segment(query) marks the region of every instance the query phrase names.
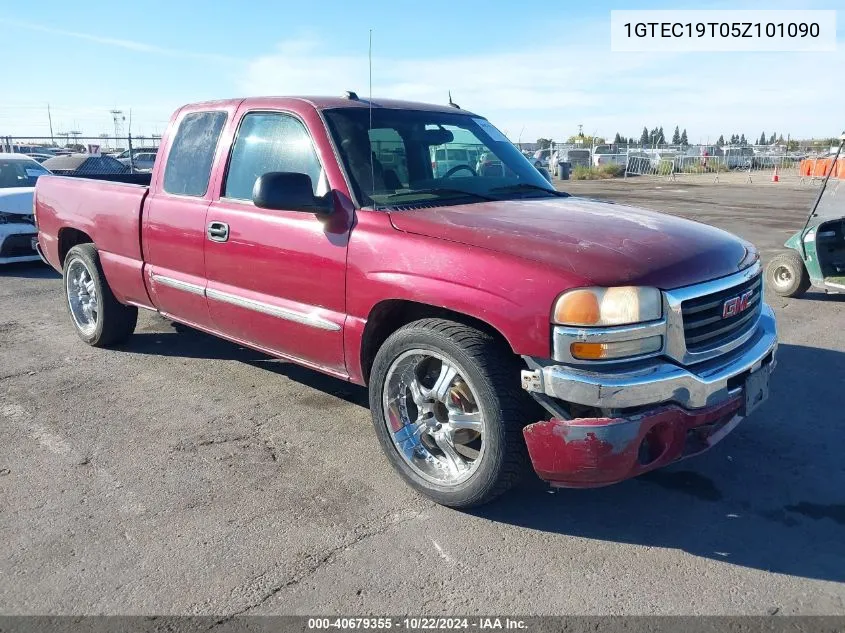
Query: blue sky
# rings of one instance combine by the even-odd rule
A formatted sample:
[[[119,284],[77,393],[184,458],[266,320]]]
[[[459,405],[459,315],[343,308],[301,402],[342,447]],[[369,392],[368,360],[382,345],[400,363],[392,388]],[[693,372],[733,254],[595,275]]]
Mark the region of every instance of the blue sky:
[[[544,2],[536,3],[418,0],[298,3],[261,0],[239,3],[153,0],[141,3],[43,1],[5,3],[0,8],[0,49],[4,89],[0,107],[0,134],[47,134],[46,103],[51,103],[54,131],[78,129],[92,136],[113,130],[110,108],[131,109],[133,134],[161,133],[172,110],[185,102],[257,94],[340,94],[348,88],[366,95],[368,30],[373,29],[373,96],[445,102],[448,89],[460,105],[486,116],[515,141],[567,137],[582,123],[585,133],[639,135],[643,125],[687,128],[691,142],[714,140],[720,134],[744,133],[757,138],[763,130],[801,137],[838,135],[845,127],[845,89],[839,76],[845,64],[844,11],[838,15],[838,47],[835,53],[611,53],[609,27],[610,9],[709,8],[800,8],[845,9],[843,2],[768,1],[764,2]]]

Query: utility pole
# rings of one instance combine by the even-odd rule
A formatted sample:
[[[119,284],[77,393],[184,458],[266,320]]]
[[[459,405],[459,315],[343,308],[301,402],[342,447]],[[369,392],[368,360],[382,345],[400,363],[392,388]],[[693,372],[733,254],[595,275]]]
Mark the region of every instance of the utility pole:
[[[49,102],[47,105],[47,110],[50,133],[51,141],[51,146],[55,145],[54,137],[53,132],[52,122],[50,108]]]

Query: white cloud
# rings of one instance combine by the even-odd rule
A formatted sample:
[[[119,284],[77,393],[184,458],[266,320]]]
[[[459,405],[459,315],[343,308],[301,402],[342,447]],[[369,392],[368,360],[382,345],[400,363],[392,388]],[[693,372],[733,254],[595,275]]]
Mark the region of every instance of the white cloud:
[[[0,24],[11,27],[37,31],[45,33],[87,41],[99,44],[138,52],[190,59],[195,59],[218,62],[233,62],[238,60],[233,57],[211,53],[188,51],[164,47],[128,39],[106,37],[77,31],[56,28],[46,25],[7,19],[0,19]]]

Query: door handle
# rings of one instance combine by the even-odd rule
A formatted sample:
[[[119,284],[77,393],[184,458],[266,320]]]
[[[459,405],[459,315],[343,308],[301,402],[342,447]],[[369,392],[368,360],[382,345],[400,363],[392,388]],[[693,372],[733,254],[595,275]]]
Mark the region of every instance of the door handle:
[[[228,224],[221,222],[213,221],[208,224],[207,231],[207,235],[210,240],[218,242],[227,242],[229,235],[229,228]]]

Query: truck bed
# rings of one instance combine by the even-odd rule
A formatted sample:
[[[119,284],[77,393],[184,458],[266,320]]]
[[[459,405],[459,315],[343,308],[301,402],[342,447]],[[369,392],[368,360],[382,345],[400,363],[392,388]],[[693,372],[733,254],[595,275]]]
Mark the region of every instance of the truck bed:
[[[140,237],[141,217],[144,201],[148,193],[148,186],[143,185],[63,176],[43,176],[37,180],[35,195],[35,208],[41,249],[48,262],[58,271],[62,270],[64,257],[78,232],[86,234],[97,247],[104,272],[112,287],[120,291],[120,301],[147,304],[148,300],[141,273],[143,266]]]

